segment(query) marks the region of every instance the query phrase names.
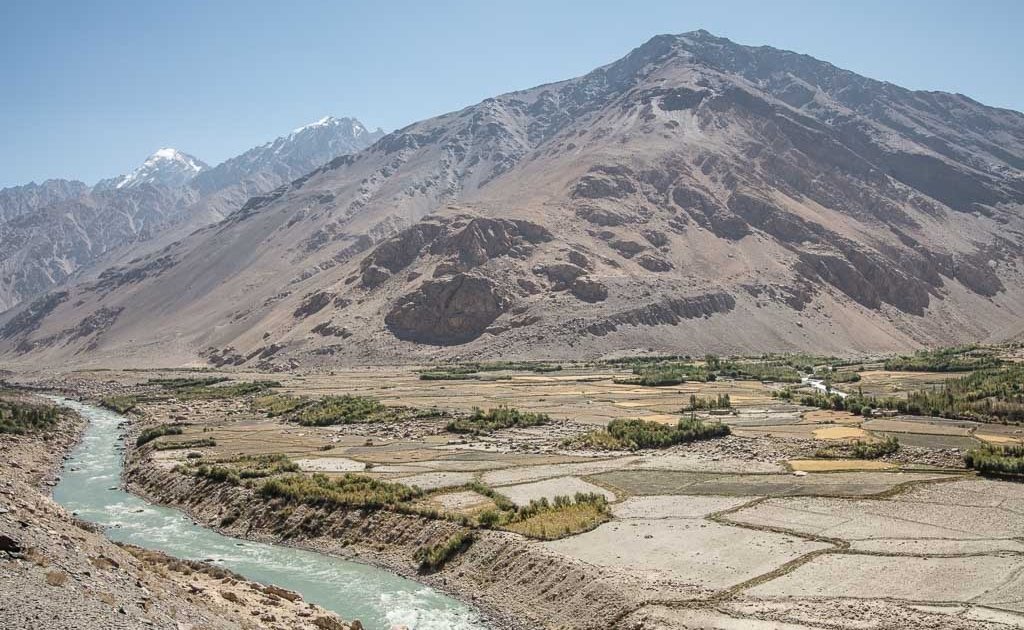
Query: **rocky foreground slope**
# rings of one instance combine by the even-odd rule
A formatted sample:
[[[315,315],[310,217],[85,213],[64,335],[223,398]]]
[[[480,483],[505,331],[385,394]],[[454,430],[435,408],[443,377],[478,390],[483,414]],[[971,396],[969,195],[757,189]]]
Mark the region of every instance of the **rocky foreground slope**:
[[[73,446],[82,422],[68,415],[57,428],[40,435],[17,436],[0,434],[0,591],[0,627],[11,630],[136,628],[254,630],[356,630],[362,626],[346,624],[320,607],[303,601],[299,595],[283,589],[254,583],[223,569],[206,563],[177,560],[156,552],[114,544],[99,531],[68,514],[43,491],[53,485],[61,454]]]
[[[1024,114],[982,105],[962,95],[912,91],[856,75],[810,57],[767,47],[748,47],[699,31],[655,37],[623,58],[582,77],[505,95],[395,131],[355,156],[340,158],[269,194],[254,197],[228,218],[158,252],[28,305],[0,321],[0,343],[8,361],[258,364],[268,367],[305,363],[419,360],[458,357],[586,357],[637,349],[685,353],[813,349],[826,352],[876,351],[969,340],[996,340],[1024,335]]]

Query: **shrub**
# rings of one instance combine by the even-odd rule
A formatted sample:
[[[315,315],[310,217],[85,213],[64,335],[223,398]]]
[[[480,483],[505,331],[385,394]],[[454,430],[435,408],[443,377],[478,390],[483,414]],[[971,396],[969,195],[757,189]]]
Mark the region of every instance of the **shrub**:
[[[101,406],[122,414],[127,413],[135,408],[139,401],[139,397],[124,395],[113,395],[101,398],[99,402]]]
[[[341,396],[328,396],[303,406],[287,417],[303,426],[325,426],[341,424],[348,424],[371,421],[385,409],[384,405],[372,398],[360,396],[345,395]]]
[[[347,473],[340,478],[332,479],[322,474],[315,474],[311,476],[293,475],[265,481],[257,493],[264,498],[278,498],[291,503],[302,503],[316,507],[337,508],[353,507],[357,508],[376,509],[393,506],[421,497],[423,493],[417,488],[375,479],[362,475]]]
[[[535,426],[551,422],[547,414],[525,412],[506,406],[490,409],[486,412],[478,408],[474,409],[473,414],[468,418],[457,419],[448,423],[447,430],[456,433],[468,433],[478,435],[508,428],[519,428]]]
[[[727,436],[731,433],[729,427],[720,423],[707,423],[697,418],[682,418],[677,425],[672,425],[638,419],[617,419],[612,421],[605,430],[592,432],[582,438],[582,445],[591,448],[601,448],[611,450],[635,450],[651,448],[665,448],[678,444]]]
[[[308,399],[281,394],[269,394],[264,396],[260,396],[253,399],[251,406],[254,411],[263,412],[272,417],[290,413],[309,403]]]
[[[690,412],[700,410],[727,409],[732,408],[731,400],[729,393],[716,395],[718,397],[698,397],[692,394],[690,397],[689,405],[681,410],[684,412]]]
[[[875,459],[896,453],[900,447],[899,440],[895,437],[888,437],[884,441],[876,443],[870,443],[858,441],[851,446],[851,453],[854,458],[861,459]]]
[[[48,405],[28,403],[0,398],[0,433],[21,434],[31,433],[52,428],[60,417],[60,410],[56,407]]]
[[[280,383],[273,381],[256,381],[254,382],[240,382],[227,385],[202,385],[184,386],[174,389],[174,396],[182,400],[208,400],[243,396],[264,391],[271,388],[280,387]]]
[[[574,496],[558,496],[549,502],[546,498],[532,501],[528,505],[518,509],[514,515],[506,522],[504,529],[534,538],[550,540],[587,531],[610,518],[610,511],[605,496],[597,493],[578,493]]]
[[[985,445],[979,448],[969,451],[963,456],[966,467],[976,470],[983,475],[1010,476],[1019,476],[1024,475],[1024,445],[997,446],[993,445]]]
[[[947,348],[919,351],[912,355],[892,358],[885,361],[884,369],[894,371],[923,371],[946,372],[971,371],[979,369],[993,368],[1002,365],[1003,361],[996,356],[993,350],[981,348],[977,346],[959,346]]]
[[[462,530],[448,538],[445,542],[425,547],[421,547],[415,552],[414,557],[419,563],[419,569],[422,573],[439,571],[443,566],[457,555],[466,550],[472,543],[475,537],[471,530]]]
[[[216,446],[216,441],[211,438],[202,438],[198,439],[176,442],[162,442],[156,443],[151,447],[159,451],[211,447]]]
[[[165,424],[145,429],[139,435],[136,440],[136,446],[139,447],[160,437],[168,435],[180,435],[184,432],[182,426],[178,424]]]

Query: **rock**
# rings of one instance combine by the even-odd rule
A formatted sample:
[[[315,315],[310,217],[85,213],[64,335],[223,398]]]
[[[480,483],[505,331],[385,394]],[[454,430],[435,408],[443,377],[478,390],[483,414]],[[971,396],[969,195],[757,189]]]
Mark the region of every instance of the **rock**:
[[[290,602],[294,602],[302,599],[301,595],[295,592],[273,585],[268,585],[263,588],[263,592],[268,595],[272,595],[286,600]]]
[[[674,267],[672,263],[659,256],[646,253],[637,258],[636,261],[641,267],[653,272],[664,272],[672,270]]]
[[[468,342],[480,336],[497,317],[504,313],[511,301],[491,279],[467,274],[458,274],[451,277],[425,282],[420,288],[399,299],[385,317],[385,323],[395,336],[404,340],[435,345],[456,345]]]
[[[327,616],[321,616],[312,620],[313,625],[324,630],[348,630],[345,625],[335,618]]]
[[[570,290],[574,296],[584,302],[593,303],[605,300],[608,296],[607,288],[599,282],[585,276],[576,279],[571,286]]]
[[[50,586],[59,587],[63,586],[67,580],[67,574],[61,571],[55,570],[46,573],[46,581]]]
[[[0,551],[6,552],[12,554],[19,554],[23,551],[20,542],[9,536],[4,534],[0,534]]]
[[[635,241],[624,239],[615,239],[608,244],[625,258],[631,258],[638,253],[646,249],[644,245]]]
[[[239,604],[243,603],[241,599],[235,592],[231,591],[221,591],[221,595],[224,599],[233,603]]]
[[[540,273],[546,276],[552,284],[552,289],[558,291],[568,289],[577,278],[586,274],[586,270],[574,264],[566,263],[554,263],[556,264],[545,265],[535,269],[535,273]]]

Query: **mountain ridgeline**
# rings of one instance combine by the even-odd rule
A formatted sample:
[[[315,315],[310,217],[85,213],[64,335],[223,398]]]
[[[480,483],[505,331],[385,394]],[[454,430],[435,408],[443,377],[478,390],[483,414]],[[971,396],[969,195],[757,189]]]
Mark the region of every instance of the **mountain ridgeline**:
[[[211,168],[199,159],[172,148],[160,148],[131,173],[101,181],[91,187],[79,181],[53,180],[0,190],[0,311],[61,285],[76,273],[87,275],[94,269],[98,272],[122,256],[130,258],[158,248],[203,226],[220,220],[254,195],[266,193],[341,155],[361,150],[383,135],[382,131],[369,132],[356,119],[327,117]]]
[[[223,219],[156,251],[23,305],[0,320],[0,344],[10,361],[124,361],[151,364],[205,363],[273,367],[334,362],[397,361],[464,357],[583,358],[625,351],[688,353],[796,350],[842,353],[904,349],[928,344],[1013,338],[1024,334],[1024,114],[982,105],[962,95],[914,91],[866,78],[807,56],[767,47],[748,47],[699,31],[655,37],[621,59],[581,77],[504,95],[393,132],[356,154],[339,157],[270,192],[257,192]],[[211,168],[195,178],[216,180]]]

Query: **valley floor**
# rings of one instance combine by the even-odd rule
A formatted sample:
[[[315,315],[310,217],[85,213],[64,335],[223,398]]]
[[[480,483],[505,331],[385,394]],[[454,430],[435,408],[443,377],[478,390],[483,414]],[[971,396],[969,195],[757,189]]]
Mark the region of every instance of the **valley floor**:
[[[101,371],[60,376],[22,375],[17,378],[93,400],[131,400],[129,437],[147,427],[178,426],[182,432],[158,437],[148,446],[128,449],[128,486],[149,499],[184,509],[197,520],[236,536],[286,543],[366,561],[421,580],[492,613],[510,627],[759,630],[898,628],[998,629],[1024,627],[1024,484],[980,478],[963,467],[963,451],[985,444],[1024,443],[1020,427],[891,414],[868,418],[842,411],[812,409],[771,396],[782,384],[727,380],[652,388],[622,383],[629,373],[615,367],[572,366],[554,373],[503,372],[477,380],[423,381],[412,368],[353,369],[322,373],[268,375],[232,372]],[[400,510],[293,504],[263,496],[259,479],[231,484],[187,472],[200,463],[239,467],[261,456],[282,457],[308,476],[318,472],[335,481],[352,472],[422,491]],[[215,397],[164,394],[153,379],[221,377],[238,382],[277,381],[272,401],[357,393],[416,413],[395,412],[392,420],[303,427],[256,404],[262,393]],[[706,420],[722,419],[732,430],[728,437],[653,450],[598,451],[580,447],[579,439],[623,415],[672,424],[689,400],[729,394],[731,411],[699,413]],[[550,529],[479,526],[480,516],[503,500],[519,506],[581,493],[601,494],[609,503],[607,515],[580,523],[541,524]],[[473,434],[453,434],[448,423],[475,408],[501,405],[551,415],[552,423]],[[863,370],[857,389],[898,394],[923,383],[940,383],[950,375],[878,370]],[[900,451],[877,458],[823,457],[822,452],[861,442],[875,445],[891,435],[899,437]],[[424,570],[421,550],[441,547],[463,531],[473,537],[436,569]]]

